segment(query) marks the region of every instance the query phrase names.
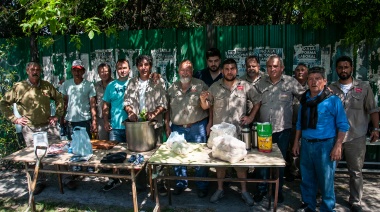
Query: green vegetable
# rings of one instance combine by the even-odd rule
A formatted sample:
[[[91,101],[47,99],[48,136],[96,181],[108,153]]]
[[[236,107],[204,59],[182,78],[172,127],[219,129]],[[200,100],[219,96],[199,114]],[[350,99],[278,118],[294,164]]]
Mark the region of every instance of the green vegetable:
[[[140,118],[139,117],[139,121],[147,121],[147,113],[146,109],[142,109],[139,114]]]

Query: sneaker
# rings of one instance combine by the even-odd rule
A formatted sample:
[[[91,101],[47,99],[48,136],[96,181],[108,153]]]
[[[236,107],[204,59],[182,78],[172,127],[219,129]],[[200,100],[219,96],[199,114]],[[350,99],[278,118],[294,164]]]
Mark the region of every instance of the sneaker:
[[[187,188],[175,187],[172,193],[175,195],[179,195]]]
[[[218,190],[211,196],[210,201],[212,203],[217,203],[220,199],[224,197],[224,191],[222,190]]]
[[[166,188],[164,187],[166,186],[161,186],[158,188],[158,192],[160,196],[167,196],[168,193]]]
[[[45,184],[41,182],[37,182],[35,186],[35,188],[33,192],[34,195],[38,195],[39,194],[43,191],[46,186]]]
[[[297,209],[297,212],[312,212],[314,211],[307,206],[309,205],[305,203],[303,204],[302,204],[300,208]]]
[[[251,196],[248,192],[243,192],[241,195],[242,198],[248,206],[253,206],[254,204],[254,202]]]
[[[75,171],[81,171],[81,166],[72,166],[72,170]]]
[[[253,198],[255,202],[260,202],[264,199],[262,198],[268,193],[266,192],[257,192],[254,196],[254,198]]]
[[[75,190],[77,187],[77,185],[74,179],[76,178],[72,176],[69,176],[64,179],[64,184],[67,188],[71,190]]]
[[[96,172],[95,171],[94,167],[87,167],[87,172],[92,173]]]
[[[350,209],[351,212],[362,212],[363,211],[361,206],[357,204],[353,204]]]
[[[199,198],[203,198],[207,196],[208,194],[208,190],[206,189],[198,189],[197,192],[197,194]]]
[[[117,187],[121,185],[121,180],[119,179],[110,179],[107,183],[103,188],[103,191],[108,191],[112,190],[112,189]]]

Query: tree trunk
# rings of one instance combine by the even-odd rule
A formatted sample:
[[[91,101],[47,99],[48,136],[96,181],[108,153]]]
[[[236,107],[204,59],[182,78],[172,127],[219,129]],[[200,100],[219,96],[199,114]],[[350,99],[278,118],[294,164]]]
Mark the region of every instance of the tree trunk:
[[[36,33],[32,33],[30,39],[30,50],[31,62],[39,62],[39,58],[37,42],[37,35]]]

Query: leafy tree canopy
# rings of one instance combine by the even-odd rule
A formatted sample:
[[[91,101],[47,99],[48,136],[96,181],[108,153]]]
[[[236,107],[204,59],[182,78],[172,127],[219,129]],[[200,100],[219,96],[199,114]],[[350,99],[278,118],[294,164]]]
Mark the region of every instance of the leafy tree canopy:
[[[38,0],[3,0],[0,4],[0,37],[39,35],[71,35],[74,42],[80,42],[78,35],[87,34],[90,39],[97,33],[103,32],[109,35],[119,30],[132,29],[173,28],[184,28],[202,26],[209,24],[218,25],[255,25],[278,24],[301,24],[305,27],[316,28],[322,28],[329,24],[340,24],[346,29],[346,38],[351,42],[378,37],[380,30],[380,22],[376,20],[380,9],[380,0],[369,1],[365,0],[264,0],[168,0]]]

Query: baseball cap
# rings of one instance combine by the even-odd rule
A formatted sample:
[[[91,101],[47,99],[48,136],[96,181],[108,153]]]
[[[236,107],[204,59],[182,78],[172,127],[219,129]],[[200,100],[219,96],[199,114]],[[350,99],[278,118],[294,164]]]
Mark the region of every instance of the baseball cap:
[[[74,60],[72,64],[72,67],[70,68],[75,69],[73,68],[81,69],[85,69],[81,60]]]

